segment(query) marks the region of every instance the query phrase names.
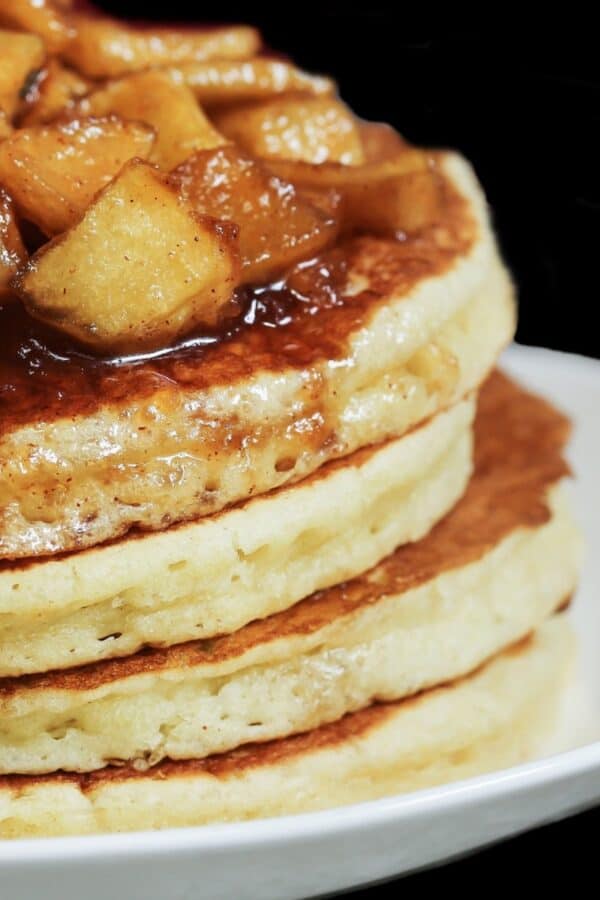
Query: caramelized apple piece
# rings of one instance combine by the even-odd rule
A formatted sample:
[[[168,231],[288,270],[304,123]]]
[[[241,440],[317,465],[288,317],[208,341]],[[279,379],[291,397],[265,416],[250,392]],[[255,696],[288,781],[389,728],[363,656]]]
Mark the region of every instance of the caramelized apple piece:
[[[62,4],[54,3],[49,0],[0,0],[0,25],[20,31],[29,32],[42,38],[49,52],[54,53],[59,52],[71,38],[74,32],[68,20],[64,15],[60,8]]]
[[[346,221],[350,228],[377,233],[389,233],[398,234],[414,232],[431,224],[438,217],[440,200],[439,185],[436,173],[429,171],[409,173],[385,179],[373,185],[366,184],[360,189],[356,187],[347,194],[345,204]]]
[[[280,94],[299,91],[319,95],[332,93],[336,87],[328,77],[311,75],[284,61],[264,58],[257,58],[248,60],[232,60],[218,59],[202,62],[193,62],[183,63],[172,70],[174,75],[190,87],[199,102],[204,105],[227,104],[259,100]]]
[[[46,54],[43,41],[36,35],[0,30],[0,109],[4,111],[6,117],[10,122],[21,101],[21,93],[26,86],[28,78],[43,66]]]
[[[218,112],[213,118],[217,128],[225,135],[238,143],[252,155],[267,158],[285,158],[301,160],[311,163],[334,161],[346,164],[360,164],[363,160],[363,151],[356,120],[344,104],[334,97],[292,96],[273,99],[256,104],[246,104]]]
[[[358,126],[366,162],[378,162],[395,156],[407,150],[407,144],[398,132],[392,127],[385,123],[361,121]]]
[[[334,221],[336,226],[336,234],[339,233],[342,222],[342,196],[341,192],[333,188],[315,190],[307,186],[300,189],[299,193],[303,200],[308,203],[321,212],[326,219]]]
[[[4,189],[0,188],[0,302],[4,301],[10,297],[13,292],[9,289],[10,282],[19,267],[23,265],[27,257],[27,253],[22,241],[20,233],[15,221],[13,204],[11,199]]]
[[[364,230],[380,233],[411,232],[425,226],[436,218],[439,206],[439,193],[437,177],[425,152],[414,149],[407,149],[395,156],[381,161],[353,167],[332,163],[317,165],[288,160],[268,160],[269,167],[281,177],[303,189],[317,191],[338,190],[342,197],[342,225],[345,230]]]
[[[167,170],[173,168],[198,149],[208,149],[225,143],[224,138],[217,132],[198,105],[193,94],[185,84],[176,84],[167,72],[149,71],[112,82],[82,99],[76,106],[77,111],[90,115],[105,115],[112,112],[127,118],[146,122],[155,128],[157,136],[149,159]]]
[[[108,18],[81,14],[74,14],[71,18],[77,32],[63,51],[63,58],[86,76],[93,78],[116,77],[158,65],[165,65],[216,58],[235,59],[248,57],[259,51],[261,44],[260,35],[255,29],[244,26],[233,26],[207,29],[133,28]]]
[[[347,166],[336,163],[311,164],[302,161],[287,159],[269,159],[264,161],[267,166],[283,178],[292,182],[317,189],[332,186],[342,188],[352,185],[384,179],[394,176],[401,176],[416,172],[425,172],[431,169],[431,160],[427,152],[416,148],[406,147],[403,151],[390,158],[355,166]]]
[[[242,281],[247,282],[265,282],[282,270],[319,251],[335,237],[337,226],[331,206],[328,216],[303,198],[293,187],[270,173],[258,162],[250,158],[234,146],[229,145],[218,149],[198,152],[175,169],[170,179],[197,212],[236,222],[240,226],[239,240],[242,265]]]
[[[57,124],[16,130],[9,138],[0,144],[0,182],[10,187],[15,204],[24,218],[34,223],[47,235],[54,235],[63,231],[79,220],[95,194],[117,174],[128,159],[149,155],[155,135],[150,127],[140,123],[124,122],[114,117],[100,119],[89,118],[64,124]]]
[[[32,315],[66,332],[99,352],[134,352],[166,346],[179,335],[201,323],[214,323],[236,284],[239,270],[235,227],[195,213],[156,168],[140,160],[132,160],[99,195],[76,226],[38,251],[13,281]]]
[[[78,98],[88,93],[91,84],[74,71],[66,67],[57,58],[51,58],[33,87],[25,99],[25,108],[19,118],[19,125],[24,126],[43,124],[51,121],[66,110]]]
[[[13,130],[9,118],[6,113],[4,109],[0,108],[0,141],[10,136]]]

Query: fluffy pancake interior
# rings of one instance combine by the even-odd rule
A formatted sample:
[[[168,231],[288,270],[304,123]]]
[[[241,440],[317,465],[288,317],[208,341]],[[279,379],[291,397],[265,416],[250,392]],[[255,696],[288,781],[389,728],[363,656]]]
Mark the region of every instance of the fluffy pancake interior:
[[[0,835],[6,838],[155,828],[254,818],[331,807],[441,783],[512,764],[530,754],[552,721],[555,704],[573,650],[569,629],[560,619],[546,623],[531,640],[499,656],[466,679],[395,704],[376,705],[304,735],[260,745],[250,745],[223,756],[184,763],[164,763],[148,774],[114,767],[89,776],[10,776],[0,780]]]

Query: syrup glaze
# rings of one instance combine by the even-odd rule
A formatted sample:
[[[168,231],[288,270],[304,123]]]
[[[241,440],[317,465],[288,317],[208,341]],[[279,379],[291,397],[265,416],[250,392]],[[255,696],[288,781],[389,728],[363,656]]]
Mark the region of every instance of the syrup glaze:
[[[260,371],[280,371],[287,368],[303,368],[323,359],[342,360],[349,354],[349,339],[382,301],[408,292],[419,280],[443,273],[460,254],[467,252],[474,238],[474,225],[463,197],[446,181],[442,182],[441,220],[415,234],[388,239],[365,236],[348,239],[321,255],[294,268],[284,279],[272,285],[238,289],[219,327],[190,335],[176,347],[139,357],[100,359],[85,354],[69,338],[31,319],[17,301],[0,306],[0,435],[20,425],[91,413],[102,405],[147,396],[160,389],[204,390],[216,384],[227,384]],[[366,288],[347,292],[349,272],[355,281],[363,276]]]

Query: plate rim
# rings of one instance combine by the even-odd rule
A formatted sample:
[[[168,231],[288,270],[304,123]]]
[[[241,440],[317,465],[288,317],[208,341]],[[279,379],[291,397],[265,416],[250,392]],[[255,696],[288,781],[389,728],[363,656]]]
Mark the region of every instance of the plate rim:
[[[0,863],[51,863],[91,861],[109,855],[112,863],[124,857],[132,860],[150,854],[154,856],[167,854],[172,851],[245,850],[268,844],[272,847],[309,837],[342,836],[357,829],[378,828],[399,817],[409,820],[431,812],[447,813],[458,807],[474,806],[482,800],[490,801],[498,797],[516,797],[522,792],[581,775],[600,767],[600,739],[580,747],[506,769],[440,786],[325,810],[240,822],[175,828],[153,831],[119,832],[107,834],[8,840],[0,845]]]
[[[55,864],[97,861],[110,856],[111,862],[138,859],[149,855],[164,856],[172,852],[241,851],[267,845],[275,847],[314,837],[341,836],[357,830],[382,827],[392,820],[403,818],[409,821],[434,811],[440,814],[500,797],[516,797],[521,793],[600,768],[600,739],[574,749],[553,754],[545,758],[444,785],[329,809],[247,821],[175,828],[153,831],[120,832],[107,834],[23,839],[0,841],[0,866],[5,869],[23,864]],[[600,361],[579,354],[513,343],[503,357],[508,363],[547,360],[549,365],[579,369],[578,373],[600,377]]]

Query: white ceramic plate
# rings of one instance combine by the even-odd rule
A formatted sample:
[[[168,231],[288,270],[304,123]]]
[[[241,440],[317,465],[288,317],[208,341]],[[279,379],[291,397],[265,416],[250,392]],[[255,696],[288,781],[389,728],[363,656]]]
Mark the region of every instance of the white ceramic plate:
[[[578,476],[573,488],[576,510],[587,536],[588,552],[583,581],[571,614],[580,639],[580,673],[566,704],[562,724],[543,757],[529,764],[444,787],[324,812],[255,822],[147,833],[0,843],[0,897],[17,900],[80,900],[139,900],[231,900],[282,900],[309,897],[349,888],[447,860],[472,849],[600,802],[600,605],[597,601],[600,579],[600,363],[570,355],[519,347],[509,350],[505,366],[526,383],[551,398],[571,415],[577,425],[570,456]]]

